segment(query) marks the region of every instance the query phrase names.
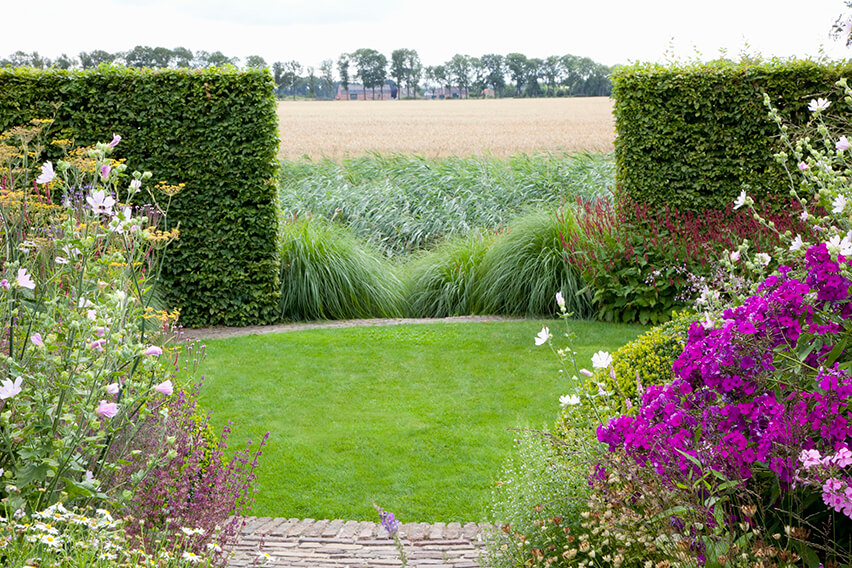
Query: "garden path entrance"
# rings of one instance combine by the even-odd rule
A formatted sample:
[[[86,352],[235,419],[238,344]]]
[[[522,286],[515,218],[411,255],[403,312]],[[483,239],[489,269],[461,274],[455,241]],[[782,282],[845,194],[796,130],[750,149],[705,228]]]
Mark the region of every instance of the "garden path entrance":
[[[271,556],[265,566],[279,568],[388,568],[401,566],[399,551],[380,523],[337,520],[321,520],[288,518],[248,517],[228,568],[245,568],[254,565],[260,551]],[[482,562],[484,541],[487,531],[494,529],[490,525],[471,523],[413,523],[401,524],[398,533],[405,549],[408,568],[479,568],[486,565]]]

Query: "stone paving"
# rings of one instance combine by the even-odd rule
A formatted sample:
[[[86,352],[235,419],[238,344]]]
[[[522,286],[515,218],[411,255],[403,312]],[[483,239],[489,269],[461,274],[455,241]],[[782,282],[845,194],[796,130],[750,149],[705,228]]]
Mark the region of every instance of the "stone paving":
[[[330,568],[389,568],[401,566],[399,552],[383,527],[379,523],[354,521],[259,517],[248,517],[229,567],[240,568],[255,565],[259,550],[271,556],[265,566],[278,568],[303,567]],[[408,568],[480,568],[486,532],[494,529],[491,525],[482,523],[439,523],[409,523],[401,525],[398,533],[406,551]]]

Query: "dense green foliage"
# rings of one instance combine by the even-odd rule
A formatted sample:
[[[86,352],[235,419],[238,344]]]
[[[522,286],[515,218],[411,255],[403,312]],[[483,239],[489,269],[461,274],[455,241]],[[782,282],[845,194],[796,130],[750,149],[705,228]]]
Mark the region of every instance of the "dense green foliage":
[[[117,133],[123,137],[114,154],[171,185],[186,183],[182,191],[172,199],[165,227],[180,227],[180,239],[169,248],[162,275],[169,304],[182,308],[182,322],[189,326],[224,324],[239,325],[266,323],[274,319],[278,293],[277,274],[275,183],[278,137],[273,84],[269,72],[227,69],[183,70],[142,70],[101,66],[92,71],[37,70],[26,68],[0,70],[0,130],[38,118],[55,116],[54,130],[60,138],[73,138],[78,145],[88,145]],[[170,197],[154,192],[157,200],[165,203]]]
[[[852,65],[838,63],[824,64],[811,61],[772,61],[765,62],[747,61],[735,64],[727,61],[690,65],[639,64],[618,68],[612,75],[617,137],[615,143],[616,174],[620,190],[637,201],[656,206],[673,206],[683,210],[721,208],[732,202],[746,184],[756,201],[771,200],[779,192],[785,194],[790,180],[772,155],[781,150],[777,125],[769,118],[762,99],[764,91],[789,123],[801,125],[808,121],[807,100],[825,95],[839,78],[851,75]]]
[[[613,184],[613,164],[609,155],[519,155],[508,158],[459,157],[433,160],[418,156],[397,154],[393,155],[373,155],[345,160],[339,164],[331,160],[282,161],[280,196],[282,210],[286,213],[321,215],[347,225],[358,235],[381,247],[390,255],[429,247],[448,235],[463,235],[472,229],[493,229],[504,225],[526,207],[542,204],[555,205],[578,198],[589,199],[609,192]]]
[[[375,520],[372,501],[392,511],[404,522],[484,521],[496,477],[518,433],[506,430],[512,426],[539,428],[551,423],[557,399],[568,387],[566,376],[555,372],[557,365],[548,349],[534,346],[533,336],[548,319],[501,322],[447,323],[323,329],[209,340],[201,370],[205,377],[200,400],[213,414],[214,428],[232,420],[241,426],[230,441],[238,445],[272,432],[258,473],[255,515],[364,520]],[[575,322],[577,356],[587,360],[597,349],[615,349],[636,337],[645,328],[633,325]]]

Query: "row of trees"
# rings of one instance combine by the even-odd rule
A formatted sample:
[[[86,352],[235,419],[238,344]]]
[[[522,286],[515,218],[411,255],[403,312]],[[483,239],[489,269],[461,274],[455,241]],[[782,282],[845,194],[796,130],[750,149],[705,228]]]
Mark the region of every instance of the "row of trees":
[[[250,54],[242,63],[240,58],[227,56],[220,52],[192,51],[183,47],[173,48],[137,46],[128,51],[112,53],[101,50],[82,52],[76,57],[64,54],[52,60],[38,54],[19,51],[0,61],[0,66],[30,66],[38,68],[89,69],[108,63],[137,67],[164,68],[202,68],[214,66],[232,65],[247,68],[271,68],[279,96],[304,96],[312,98],[334,98],[339,84],[346,93],[354,82],[382,96],[386,87],[399,96],[434,96],[438,93],[464,97],[481,95],[488,88],[494,96],[609,96],[611,89],[609,78],[611,69],[590,59],[571,55],[530,58],[521,53],[487,54],[477,57],[459,54],[440,65],[423,66],[415,49],[396,49],[389,59],[377,50],[365,48],[342,54],[337,60],[326,59],[318,67],[304,66],[296,60],[277,61],[269,65],[263,57]]]

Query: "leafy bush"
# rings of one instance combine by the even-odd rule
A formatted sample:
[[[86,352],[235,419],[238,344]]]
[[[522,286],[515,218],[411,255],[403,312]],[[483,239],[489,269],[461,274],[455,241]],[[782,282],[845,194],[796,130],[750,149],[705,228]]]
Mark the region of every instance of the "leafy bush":
[[[457,157],[432,160],[419,156],[394,154],[369,156],[347,159],[339,164],[331,160],[282,161],[280,176],[280,206],[285,213],[312,214],[342,222],[356,234],[391,255],[428,248],[449,236],[462,236],[474,229],[490,230],[503,226],[529,206],[544,205],[556,206],[576,198],[588,199],[608,193],[613,184],[613,166],[609,155],[519,155],[509,158]]]
[[[721,210],[707,210],[699,214],[667,207],[660,210],[623,198],[616,203],[605,200],[579,204],[575,230],[563,232],[566,260],[581,271],[589,285],[598,318],[605,321],[656,323],[665,321],[673,310],[689,306],[705,284],[705,280],[714,276],[717,268],[716,262],[725,252],[736,249],[744,239],[749,239],[753,254],[766,253],[780,242],[780,234],[790,230],[807,236],[813,232],[797,215],[803,210],[799,201],[787,201],[786,213],[771,215],[762,210],[774,224],[772,228],[760,225],[746,210],[734,211],[731,205]]]
[[[169,249],[161,275],[168,304],[180,308],[182,321],[186,326],[267,324],[274,320],[278,289],[276,185],[278,127],[272,78],[269,71],[214,68],[199,70],[152,70],[103,66],[89,71],[40,70],[23,68],[0,69],[0,130],[40,117],[55,116],[54,129],[62,139],[73,139],[81,146],[91,145],[106,133],[118,132],[124,136],[115,153],[141,169],[151,170],[155,181],[167,180],[162,189],[152,189],[157,201],[165,202],[178,181],[187,184],[169,207],[169,216],[161,221],[165,229],[180,228],[182,238]],[[60,145],[47,144],[46,159],[55,161],[61,154]],[[134,196],[135,202],[149,201],[141,191]]]
[[[378,317],[399,317],[402,309],[402,285],[393,268],[380,254],[362,243],[346,229],[320,218],[291,219],[282,225],[280,235],[281,281],[279,315],[282,320],[346,319]]]
[[[482,259],[498,237],[493,234],[475,231],[464,237],[450,238],[433,249],[417,256],[407,263],[404,273],[406,311],[413,317],[443,317],[473,314],[477,313],[481,302],[478,295],[479,285],[482,275],[481,269]]]
[[[501,237],[496,240],[483,258],[478,294],[482,300],[482,312],[512,315],[543,314],[555,314],[553,300],[555,293],[561,291],[568,305],[568,309],[576,318],[589,318],[592,314],[590,296],[583,291],[585,284],[577,270],[563,260],[562,245],[564,236],[577,232],[577,224],[573,210],[567,208],[557,212],[535,211],[518,218]]]
[[[749,59],[739,63],[717,61],[706,64],[678,64],[666,65],[643,63],[616,68],[612,76],[617,136],[615,143],[616,179],[620,191],[634,200],[658,208],[667,206],[682,210],[721,209],[733,201],[745,184],[758,201],[779,211],[781,203],[773,202],[773,193],[788,185],[787,173],[771,158],[781,147],[777,128],[762,106],[762,94],[766,92],[787,121],[797,126],[806,123],[810,115],[800,102],[829,91],[835,81],[852,70],[848,62],[818,63],[811,61],[781,60],[762,61]]]

